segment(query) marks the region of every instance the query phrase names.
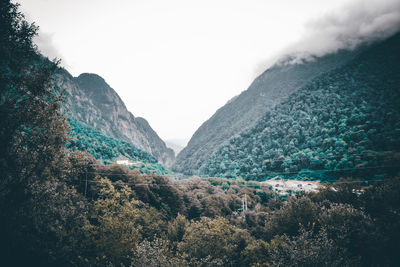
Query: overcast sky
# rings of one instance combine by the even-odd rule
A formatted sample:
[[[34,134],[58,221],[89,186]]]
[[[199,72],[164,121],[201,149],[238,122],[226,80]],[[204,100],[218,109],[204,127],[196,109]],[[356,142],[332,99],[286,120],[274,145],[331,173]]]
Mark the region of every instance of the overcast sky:
[[[40,26],[40,37],[37,41],[42,52],[51,58],[56,56],[62,59],[63,66],[75,76],[85,72],[95,73],[103,77],[110,86],[116,90],[134,116],[145,117],[162,139],[189,139],[198,127],[230,99],[247,88],[253,80],[283,53],[296,51],[301,52],[307,51],[319,55],[347,46],[353,46],[371,36],[380,38],[397,30],[400,23],[400,0],[209,0],[19,0],[28,19]]]

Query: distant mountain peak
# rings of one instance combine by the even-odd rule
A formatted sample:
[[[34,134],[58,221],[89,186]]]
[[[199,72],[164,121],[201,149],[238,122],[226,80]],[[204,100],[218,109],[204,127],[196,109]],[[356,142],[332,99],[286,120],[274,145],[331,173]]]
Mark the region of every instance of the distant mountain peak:
[[[76,78],[80,79],[87,78],[93,79],[97,79],[103,82],[105,82],[104,77],[103,79],[100,75],[93,73],[82,73]]]
[[[77,121],[83,123],[104,134],[110,137],[118,139],[131,143],[136,147],[152,155],[162,163],[166,165],[171,165],[175,158],[174,152],[166,146],[164,142],[151,127],[149,123],[143,118],[135,118],[132,113],[128,111],[124,103],[114,89],[99,75],[92,73],[82,73],[77,77],[73,77],[66,71],[62,69],[59,73],[58,78],[59,87],[65,88],[69,95],[69,100],[67,105],[69,110],[68,116]]]

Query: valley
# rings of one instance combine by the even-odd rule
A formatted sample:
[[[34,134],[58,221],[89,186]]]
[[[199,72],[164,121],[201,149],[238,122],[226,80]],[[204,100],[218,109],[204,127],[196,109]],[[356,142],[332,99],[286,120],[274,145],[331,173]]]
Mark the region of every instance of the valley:
[[[35,39],[40,32],[36,24],[27,20],[19,4],[7,0],[0,3],[0,266],[74,266],[189,267],[332,266],[398,266],[400,262],[400,103],[400,21],[394,20],[391,12],[398,6],[387,3],[380,9],[369,3],[358,7],[353,18],[363,19],[361,35],[350,37],[348,46],[331,49],[335,42],[317,42],[324,49],[315,54],[305,53],[285,54],[254,80],[248,88],[221,107],[196,130],[185,147],[186,139],[176,137],[163,140],[146,119],[132,114],[118,93],[98,74],[84,72],[75,77],[62,67],[58,59],[51,60],[41,53]],[[168,99],[164,99],[161,108],[149,102],[149,109],[168,110]],[[83,10],[87,16],[98,12],[95,5]],[[387,18],[395,30],[383,27]],[[141,88],[134,88],[135,97],[140,97]],[[196,110],[181,110],[193,117]],[[129,46],[129,50],[140,41],[135,39]],[[150,73],[152,78],[161,79],[157,74]],[[347,35],[339,34],[338,43]],[[83,6],[73,4],[74,11]],[[54,3],[43,1],[43,7]],[[82,29],[74,28],[74,36]],[[177,119],[166,116],[165,120]],[[319,22],[323,28],[328,24]],[[108,52],[115,59],[114,53]]]
[[[88,85],[83,82],[78,83],[84,90],[65,82],[61,83],[61,88],[66,88],[71,96],[68,107],[70,116],[83,123],[100,131],[104,134],[125,141],[155,157],[160,164],[156,173],[174,175],[179,178],[200,175],[206,177],[215,177],[264,181],[276,176],[282,179],[313,180],[333,182],[341,178],[353,177],[353,179],[372,180],[392,175],[398,171],[397,161],[399,156],[400,124],[400,108],[397,100],[399,92],[396,88],[400,86],[398,60],[399,34],[381,43],[361,47],[352,51],[343,51],[316,59],[310,62],[290,64],[288,59],[283,59],[256,79],[250,88],[218,110],[212,118],[199,128],[187,145],[177,156],[175,161],[172,152],[150,127],[144,131],[137,122],[142,118],[137,119],[127,112],[124,104],[115,92],[100,78],[95,78],[100,88],[115,98],[109,98],[106,110],[102,101],[88,98],[93,90],[99,90],[91,80],[93,75],[87,75]],[[125,125],[127,116],[133,120],[135,129],[141,134],[119,132],[115,125]],[[112,157],[100,152],[100,148],[96,148],[95,158],[110,163],[115,161],[118,155]],[[92,112],[81,112],[86,106],[91,106]],[[114,111],[109,111],[111,106],[119,107]],[[210,137],[198,137],[202,132]],[[85,149],[90,152],[91,143]],[[265,98],[256,97],[262,93]],[[87,96],[72,96],[77,95],[87,94]],[[106,97],[98,95],[99,99]],[[260,104],[251,104],[255,101]]]

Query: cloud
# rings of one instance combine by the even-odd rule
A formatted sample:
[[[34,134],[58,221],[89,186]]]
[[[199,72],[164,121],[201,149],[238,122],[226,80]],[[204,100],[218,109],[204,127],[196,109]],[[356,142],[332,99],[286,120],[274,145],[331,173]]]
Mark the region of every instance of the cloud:
[[[264,67],[285,57],[290,58],[290,63],[300,63],[304,61],[311,60],[315,57],[319,57],[343,49],[351,50],[361,44],[370,43],[387,38],[394,34],[400,30],[400,0],[357,0],[356,1],[346,5],[319,18],[308,22],[305,26],[301,40],[286,47],[277,55],[259,65],[259,69],[263,65]]]
[[[53,38],[54,34],[46,33],[40,30],[39,30],[38,34],[35,38],[34,41],[36,45],[37,45],[40,52],[42,54],[50,59],[52,59],[56,58],[61,59],[62,57],[61,53],[58,50],[53,41]]]

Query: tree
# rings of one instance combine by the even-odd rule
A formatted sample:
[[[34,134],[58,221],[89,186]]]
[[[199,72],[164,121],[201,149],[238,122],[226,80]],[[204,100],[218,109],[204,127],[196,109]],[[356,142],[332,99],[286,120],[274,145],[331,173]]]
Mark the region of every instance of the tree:
[[[24,20],[24,16],[18,11],[18,5],[5,1],[0,4],[1,20],[0,56],[1,60],[0,69],[0,118],[2,122],[0,126],[0,169],[2,180],[0,186],[0,191],[3,195],[14,188],[9,185],[14,182],[18,184],[23,180],[31,181],[43,176],[44,170],[63,155],[64,146],[67,136],[65,119],[60,112],[60,107],[65,95],[56,87],[51,77],[57,69],[57,64],[42,57],[38,54],[32,40],[38,29],[34,24],[30,24]]]
[[[131,261],[130,266],[142,266],[165,267],[174,267],[187,266],[187,262],[184,260],[174,256],[169,247],[169,242],[161,239],[156,239],[151,242],[147,240],[142,241],[138,246],[133,252],[133,256],[131,257]]]
[[[188,221],[185,217],[180,214],[178,214],[178,215],[174,220],[169,222],[168,225],[168,237],[172,244],[176,247],[177,243],[181,242],[183,238],[185,233],[185,229],[189,222]]]
[[[307,230],[301,228],[298,235],[290,238],[286,236],[277,236],[272,240],[268,251],[271,259],[270,266],[348,266],[358,266],[357,261],[353,261],[348,258],[344,250],[336,246],[333,241],[329,239],[324,229],[321,229],[318,233],[314,233],[313,230]]]
[[[87,260],[95,265],[104,265],[109,262],[116,264],[124,263],[127,264],[129,255],[133,249],[135,249],[140,239],[140,227],[136,224],[140,213],[137,207],[137,203],[132,197],[132,192],[129,187],[125,186],[119,190],[114,187],[109,179],[100,179],[100,187],[99,198],[93,204],[92,211],[90,214],[90,223],[85,226],[86,233],[87,237],[85,241]]]
[[[268,240],[272,239],[276,235],[280,235],[285,234],[290,236],[298,234],[301,226],[308,230],[312,225],[316,218],[318,210],[317,209],[317,205],[311,201],[308,197],[293,197],[287,201],[285,206],[278,210],[273,212],[266,222],[265,227],[266,239]]]
[[[220,217],[213,219],[202,217],[200,221],[193,221],[187,226],[182,240],[178,245],[178,250],[188,261],[193,263],[193,266],[218,266],[218,264],[223,264],[223,266],[238,266],[240,262],[240,258],[241,252],[245,249],[250,238],[247,232],[232,225],[225,219]],[[203,262],[207,262],[207,264],[203,264]]]
[[[60,106],[64,98],[64,94],[56,88],[52,80],[52,75],[57,69],[57,62],[52,62],[38,54],[37,49],[32,40],[37,33],[38,27],[26,21],[22,13],[18,9],[18,5],[6,0],[0,2],[0,152],[0,233],[2,237],[0,243],[0,251],[7,256],[2,261],[15,260],[12,265],[18,265],[18,261],[25,259],[31,263],[43,264],[48,260],[46,256],[36,252],[39,248],[36,245],[42,233],[35,223],[38,214],[29,209],[32,204],[36,192],[45,192],[49,187],[58,188],[54,180],[64,178],[63,168],[65,161],[64,145],[67,138],[67,129],[65,119],[60,111]],[[29,238],[19,235],[22,229],[30,233]]]

